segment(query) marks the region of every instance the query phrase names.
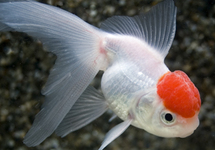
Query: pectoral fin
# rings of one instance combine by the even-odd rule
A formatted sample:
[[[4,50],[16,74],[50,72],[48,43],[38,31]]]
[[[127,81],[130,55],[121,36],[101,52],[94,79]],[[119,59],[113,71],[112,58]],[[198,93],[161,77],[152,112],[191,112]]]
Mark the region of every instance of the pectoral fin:
[[[103,142],[100,148],[98,149],[101,150],[102,150],[109,144],[119,136],[128,128],[132,121],[132,119],[129,119],[119,124],[113,128],[107,133]]]

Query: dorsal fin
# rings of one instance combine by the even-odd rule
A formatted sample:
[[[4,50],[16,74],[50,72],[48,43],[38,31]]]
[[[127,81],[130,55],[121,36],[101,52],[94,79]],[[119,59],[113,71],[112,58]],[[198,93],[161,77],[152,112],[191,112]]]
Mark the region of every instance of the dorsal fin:
[[[147,43],[152,47],[160,52],[164,57],[166,56],[171,45],[175,34],[176,18],[176,12],[177,8],[175,7],[174,2],[173,0],[164,0],[164,1],[151,8],[149,12],[138,15],[133,17],[121,16],[114,16],[108,19],[101,24],[101,29],[102,29],[110,33],[114,33],[134,36],[145,41]]]

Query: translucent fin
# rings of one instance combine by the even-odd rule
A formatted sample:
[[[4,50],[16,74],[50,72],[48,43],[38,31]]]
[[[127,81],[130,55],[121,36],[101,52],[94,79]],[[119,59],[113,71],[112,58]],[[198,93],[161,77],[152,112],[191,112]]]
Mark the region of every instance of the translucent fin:
[[[55,7],[36,2],[28,1],[29,2],[16,2],[0,3],[0,31],[15,31],[24,32],[42,41],[45,47],[51,52],[57,55],[57,59],[55,65],[51,71],[51,72],[43,92],[46,97],[46,99],[42,109],[36,116],[35,120],[32,127],[26,135],[24,142],[27,146],[35,146],[39,144],[51,134],[52,134],[69,111],[73,105],[93,79],[99,70],[101,63],[94,61],[100,56],[99,49],[99,43],[101,35],[99,31],[94,27],[86,23],[75,15]]]
[[[137,16],[132,17],[122,16],[114,16],[108,19],[101,24],[101,29],[102,29],[108,32],[113,33],[129,35],[137,37],[143,40],[147,43],[152,47],[157,50],[165,57],[167,54],[172,43],[175,34],[176,24],[176,12],[177,8],[175,7],[174,2],[173,0],[164,0],[164,1],[160,3],[153,7],[152,8],[149,12],[141,14]]]
[[[115,113],[108,121],[110,122],[116,118],[117,116]]]
[[[91,122],[96,119],[100,116],[108,109],[108,105],[105,99],[101,93],[97,91],[94,87],[90,86],[89,86],[79,98],[66,116],[60,124],[56,130],[56,134],[62,137],[66,136],[68,134],[85,126]]]
[[[101,150],[102,150],[109,144],[124,132],[128,127],[131,123],[132,121],[132,119],[128,119],[130,120],[127,120],[119,124],[113,128],[107,133],[103,142],[100,148],[98,149]]]

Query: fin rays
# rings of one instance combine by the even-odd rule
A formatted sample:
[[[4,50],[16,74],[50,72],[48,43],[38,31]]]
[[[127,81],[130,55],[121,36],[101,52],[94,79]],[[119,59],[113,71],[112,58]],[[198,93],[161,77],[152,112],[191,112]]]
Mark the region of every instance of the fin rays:
[[[96,64],[94,62],[99,55],[99,42],[101,34],[99,30],[93,27],[74,15],[58,8],[33,1],[18,1],[20,2],[0,3],[0,29],[3,31],[13,30],[12,31],[24,32],[33,37],[39,39],[47,50],[57,55],[57,60],[51,72],[43,92],[46,98],[41,110],[36,117],[32,127],[26,135],[24,142],[27,146],[35,146],[39,144],[51,134],[52,134],[71,108],[93,79],[99,70],[102,61]]]
[[[119,34],[130,35],[141,39],[147,43],[152,47],[160,52],[162,56],[166,56],[172,43],[175,32],[176,12],[177,8],[174,5],[174,1],[170,0],[164,0],[164,1],[157,5],[153,7],[152,8],[149,12],[141,14],[137,16],[132,17],[122,16],[115,16],[108,19],[101,24],[101,29],[111,33],[115,33]]]

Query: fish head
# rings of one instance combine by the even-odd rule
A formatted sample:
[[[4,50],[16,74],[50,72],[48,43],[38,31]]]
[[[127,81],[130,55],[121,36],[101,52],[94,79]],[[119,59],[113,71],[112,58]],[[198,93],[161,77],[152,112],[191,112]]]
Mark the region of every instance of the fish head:
[[[199,92],[195,86],[184,72],[180,71],[176,71],[174,72],[169,72],[163,75],[159,80],[154,91],[146,95],[141,98],[136,106],[136,121],[133,125],[144,129],[150,133],[162,137],[179,137],[183,138],[188,136],[192,134],[199,124],[198,114],[199,114],[201,103]]]

